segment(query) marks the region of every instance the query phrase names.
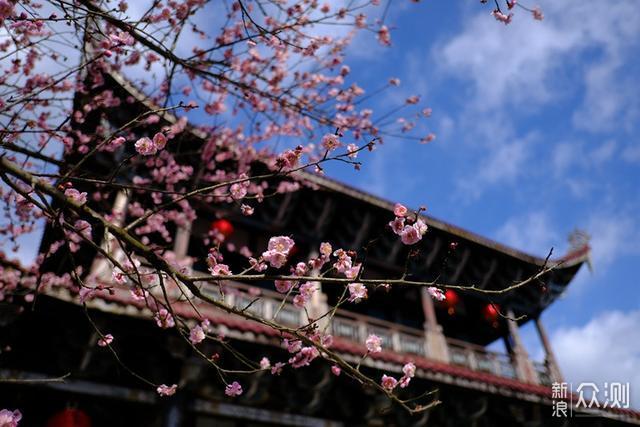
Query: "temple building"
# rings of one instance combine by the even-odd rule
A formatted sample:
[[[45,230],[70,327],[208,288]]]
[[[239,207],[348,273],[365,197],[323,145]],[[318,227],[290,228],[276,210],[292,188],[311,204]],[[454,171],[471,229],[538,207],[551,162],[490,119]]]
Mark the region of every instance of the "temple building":
[[[206,272],[207,237],[213,229],[227,236],[225,258],[232,267],[247,261],[231,249],[245,246],[257,254],[265,248],[270,235],[294,235],[297,249],[290,262],[308,259],[322,242],[360,252],[367,245],[366,278],[398,278],[408,269],[412,279],[456,285],[474,285],[478,290],[499,291],[538,274],[546,265],[558,266],[525,285],[501,294],[461,289],[447,290],[445,301],[434,301],[423,287],[396,287],[372,290],[364,303],[343,305],[325,325],[334,337],[333,349],[349,362],[357,363],[365,352],[364,342],[369,333],[381,337],[383,351],[366,358],[359,369],[376,380],[384,373],[400,376],[403,365],[411,360],[418,369],[409,388],[398,391],[404,399],[432,390],[440,405],[413,417],[379,393],[345,376],[332,375],[329,364],[319,359],[304,369],[285,369],[280,376],[265,372],[237,377],[245,392],[237,398],[226,397],[220,379],[175,331],[157,328],[150,310],[133,297],[126,285],[113,284],[107,262],[96,259],[96,251],[84,245],[76,260],[91,278],[114,288],[86,301],[87,310],[78,302],[77,291],[66,287],[49,287],[36,296],[35,305],[24,303],[0,305],[0,377],[30,379],[70,375],[61,382],[0,383],[0,401],[3,407],[18,408],[25,414],[22,426],[156,426],[160,427],[255,426],[497,426],[640,425],[640,413],[624,408],[594,409],[572,408],[572,417],[557,417],[552,384],[565,382],[543,323],[544,311],[563,293],[590,256],[588,241],[577,241],[566,255],[550,259],[529,255],[429,216],[422,217],[429,227],[416,256],[407,256],[410,249],[384,227],[393,217],[393,203],[338,182],[312,173],[299,173],[296,178],[307,183],[297,190],[265,198],[252,216],[243,216],[236,204],[197,204],[197,219],[187,226],[170,230],[175,258],[194,257],[193,271]],[[200,314],[210,320],[214,333],[225,337],[236,350],[253,359],[286,360],[288,356],[277,331],[203,303],[196,305]],[[306,323],[306,313],[275,291],[272,283],[243,283],[227,281],[223,295],[215,285],[205,289],[208,295],[260,315],[294,327]],[[93,91],[108,90],[127,104],[92,112],[81,126],[87,132],[99,125],[115,129],[153,106],[137,89],[116,73],[105,76],[105,86]],[[176,395],[164,398],[122,366],[107,348],[97,346],[98,336],[89,320],[113,335],[118,358],[135,373],[158,383],[179,384]],[[103,200],[89,202],[97,212],[117,212],[124,223],[136,196],[124,189]],[[313,297],[307,310],[311,316],[324,314],[339,300],[343,287],[325,284]],[[84,176],[106,176],[126,154],[102,152],[83,166]],[[523,344],[519,328],[533,321],[545,354],[543,362],[533,361]],[[229,370],[243,367],[217,342],[204,342],[202,353],[219,354]],[[177,150],[208,139],[202,132],[190,131],[181,135]],[[58,254],[45,262],[46,269],[62,273],[70,268],[69,260]],[[40,246],[43,254],[60,234],[47,227]],[[175,311],[186,319],[196,319],[188,303],[175,303]],[[155,127],[175,123],[177,118],[165,112]],[[99,228],[93,232],[97,244],[104,245]],[[76,108],[86,95],[78,94]],[[562,400],[576,400],[571,392]]]

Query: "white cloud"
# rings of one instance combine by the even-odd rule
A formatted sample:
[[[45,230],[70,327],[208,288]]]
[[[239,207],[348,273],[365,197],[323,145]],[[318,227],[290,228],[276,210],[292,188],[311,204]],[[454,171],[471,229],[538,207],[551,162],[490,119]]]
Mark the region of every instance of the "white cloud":
[[[636,254],[640,254],[640,225],[636,217],[629,214],[619,213],[603,212],[592,215],[586,227],[592,238],[591,243],[593,257],[596,270],[601,269],[603,270],[610,266],[617,258],[623,255]]]
[[[562,93],[567,82],[573,87],[582,84],[585,89],[584,102],[574,114],[574,125],[591,131],[616,126],[625,107],[637,104],[637,92],[619,89],[629,80],[622,74],[626,56],[632,57],[640,36],[640,11],[635,1],[597,2],[585,2],[581,0],[541,2],[546,16],[543,22],[534,21],[521,11],[510,26],[499,25],[484,13],[473,16],[464,26],[464,30],[435,51],[435,57],[443,72],[456,75],[471,82],[473,90],[472,106],[478,111],[515,105],[520,109],[540,106],[552,100],[558,92]],[[569,72],[563,67],[568,64],[576,65],[575,71]]]
[[[630,383],[630,394],[632,405],[636,408],[640,408],[640,330],[640,310],[627,312],[616,311],[606,312],[601,314],[582,326],[562,328],[552,334],[552,344],[562,371],[567,381],[573,383],[574,388],[581,382],[595,382],[601,389],[605,383],[617,382]]]
[[[550,249],[558,244],[558,234],[545,213],[539,211],[529,213],[524,216],[511,218],[501,226],[495,234],[498,240],[510,246],[541,255],[548,253]],[[557,255],[558,250],[554,251]]]
[[[463,193],[467,200],[477,199],[487,187],[500,183],[511,183],[525,171],[525,166],[530,157],[531,146],[531,138],[513,140],[497,137],[485,146],[485,155],[479,158],[477,165],[469,174],[465,174],[458,182],[458,187]]]

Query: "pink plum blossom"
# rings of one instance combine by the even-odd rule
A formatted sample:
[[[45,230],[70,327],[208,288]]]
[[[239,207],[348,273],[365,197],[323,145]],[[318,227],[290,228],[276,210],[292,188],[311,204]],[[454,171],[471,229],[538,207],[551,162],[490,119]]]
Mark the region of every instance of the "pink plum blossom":
[[[277,291],[281,293],[287,293],[293,286],[295,282],[288,280],[275,280],[274,283]]]
[[[320,252],[321,256],[326,257],[327,257],[331,256],[332,250],[332,245],[326,242],[322,242],[320,245]]]
[[[162,396],[170,396],[174,395],[178,386],[175,384],[168,386],[164,384],[163,384],[159,386],[158,386],[156,390],[159,395]]]
[[[378,353],[382,351],[382,347],[381,344],[382,342],[380,337],[374,334],[370,334],[365,341],[366,347],[369,353]]]
[[[73,188],[69,188],[65,190],[64,195],[68,198],[72,200],[79,205],[82,205],[86,203],[87,199],[87,193],[85,192],[80,192],[77,190]]]
[[[127,277],[125,273],[119,270],[114,270],[112,273],[112,280],[116,283],[122,285],[126,283],[127,281]]]
[[[114,338],[112,334],[106,334],[101,338],[99,339],[97,344],[101,347],[105,347],[109,345],[113,342]]]
[[[284,338],[283,343],[285,347],[289,353],[294,353],[298,352],[302,348],[302,344],[300,340],[291,340]]]
[[[339,259],[334,263],[334,266],[339,273],[344,273],[349,270],[352,266],[352,259],[347,252],[341,249],[337,249],[339,250],[334,251],[333,255]]]
[[[434,133],[430,133],[419,141],[422,144],[426,144],[435,140],[436,136]]]
[[[533,18],[536,20],[541,21],[544,19],[544,15],[540,7],[534,7],[532,11]]]
[[[295,267],[291,269],[292,273],[296,275],[297,276],[303,276],[307,273],[308,269],[307,265],[303,262],[298,262]]]
[[[402,370],[404,374],[405,375],[411,378],[415,376],[416,369],[416,365],[411,362],[409,362],[403,366]]]
[[[166,329],[171,328],[175,326],[175,322],[172,315],[165,308],[161,308],[155,315],[154,317],[156,321],[157,326],[161,328]]]
[[[164,133],[158,132],[160,133],[155,134],[152,140],[153,143],[158,151],[162,150],[165,146],[167,141],[167,139]]]
[[[190,329],[189,338],[190,342],[195,345],[203,341],[206,337],[204,330],[201,325],[195,325],[194,327]]]
[[[381,45],[390,46],[391,44],[391,39],[389,30],[387,26],[383,25],[382,25],[378,31],[377,37]]]
[[[513,16],[513,13],[508,13],[510,14],[506,15],[496,8],[492,13],[496,20],[503,23],[507,25],[512,22],[511,21]]]
[[[396,217],[394,220],[389,222],[388,224],[392,230],[395,234],[400,235],[401,233],[404,228],[405,223],[405,219],[401,217]]]
[[[259,362],[260,368],[264,370],[269,369],[271,368],[271,364],[269,359],[267,357],[263,357]]]
[[[392,391],[397,386],[398,382],[394,377],[388,376],[385,374],[383,374],[381,382],[382,387],[389,391]]]
[[[254,211],[254,208],[248,205],[244,204],[242,204],[241,207],[241,213],[245,216],[249,216],[253,215]]]
[[[295,296],[293,301],[296,306],[301,308],[305,306],[311,298],[312,294],[316,291],[317,287],[316,288],[317,282],[305,282],[304,284],[300,285],[299,290],[299,294]]]
[[[418,103],[420,99],[419,96],[415,95],[413,95],[409,97],[404,101],[408,104],[413,105]]]
[[[412,226],[406,225],[400,234],[401,240],[405,245],[412,245],[420,241],[422,236],[416,228]]]
[[[281,268],[286,262],[289,252],[295,243],[290,237],[284,236],[278,236],[270,238],[267,251],[263,252],[262,256],[265,261],[275,268]]]
[[[291,358],[289,360],[289,364],[294,368],[300,368],[309,365],[313,360],[319,356],[318,350],[314,347],[308,346],[310,347],[304,347]]]
[[[228,265],[224,264],[216,264],[216,265],[209,269],[212,275],[217,276],[226,276],[231,275],[231,272]]]
[[[402,369],[404,374],[402,378],[401,378],[399,382],[399,386],[402,388],[406,388],[409,384],[411,379],[415,376],[416,368],[415,364],[411,362],[408,362],[408,363],[404,365]]]
[[[399,203],[397,203],[394,205],[394,209],[393,211],[395,216],[398,217],[404,217],[407,215],[408,211],[408,209],[403,205]]]
[[[228,396],[233,397],[240,396],[243,392],[241,385],[236,381],[235,381],[225,387],[225,394]]]
[[[446,299],[446,297],[444,293],[439,288],[433,287],[428,287],[427,290],[428,294],[434,299],[438,301],[442,301]]]
[[[348,288],[350,295],[348,301],[357,303],[364,299],[366,299],[368,295],[367,292],[367,288],[364,284],[360,283],[349,283]]]
[[[138,153],[145,156],[153,155],[157,153],[157,149],[156,145],[150,138],[146,137],[142,137],[135,142],[135,148]]]
[[[321,143],[324,148],[328,151],[332,151],[338,148],[341,144],[337,135],[333,134],[327,134],[323,136]]]
[[[0,427],[17,427],[19,423],[22,418],[22,413],[18,410],[10,411],[12,410],[2,409],[0,412]]]
[[[271,374],[274,375],[280,375],[285,364],[281,362],[278,362],[274,364],[271,369]]]
[[[333,375],[338,376],[341,374],[341,368],[337,365],[333,365],[331,368],[331,373],[332,371]]]
[[[347,153],[349,158],[353,159],[357,158],[358,152],[358,146],[355,144],[351,143],[347,145]]]

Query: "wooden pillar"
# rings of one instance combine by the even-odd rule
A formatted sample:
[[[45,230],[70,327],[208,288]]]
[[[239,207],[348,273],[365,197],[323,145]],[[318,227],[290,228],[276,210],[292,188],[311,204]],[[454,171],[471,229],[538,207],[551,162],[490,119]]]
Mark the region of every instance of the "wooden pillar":
[[[507,309],[507,320],[508,328],[512,341],[512,352],[511,354],[515,369],[517,378],[522,381],[530,383],[539,383],[539,380],[532,363],[528,356],[525,348],[522,343],[519,333],[519,329],[512,309]]]
[[[448,364],[450,359],[446,339],[443,333],[441,325],[438,324],[432,297],[429,295],[426,287],[421,287],[421,299],[425,320],[424,328],[425,334],[425,353],[428,358],[434,359]]]
[[[179,260],[183,258],[187,255],[190,238],[192,229],[191,226],[191,222],[189,222],[184,226],[179,226],[174,239],[174,245],[173,249],[176,259]]]
[[[322,291],[322,282],[316,282],[316,290],[312,295],[308,311],[310,318],[317,319],[325,314],[329,311],[329,306],[327,300],[327,295]],[[326,316],[317,322],[319,329],[328,333],[332,333],[329,327],[330,320],[329,316]],[[317,258],[319,255],[317,251],[311,251],[309,255],[309,259]],[[312,270],[309,274],[313,276],[319,275],[319,270]]]
[[[545,352],[545,364],[549,372],[550,377],[552,382],[564,382],[564,379],[560,370],[549,340],[545,329],[541,321],[540,317],[535,318],[535,324],[543,347]]]
[[[107,259],[100,255],[95,257],[94,261],[89,271],[88,279],[93,279],[100,278],[104,280],[110,280],[113,266]],[[117,226],[122,226],[126,213],[126,209],[129,198],[125,190],[120,190],[116,195],[112,210],[112,214],[113,218],[112,223]],[[112,234],[105,232],[105,237],[101,243],[101,248],[119,261],[123,261],[123,255]],[[89,282],[92,280],[86,280]]]

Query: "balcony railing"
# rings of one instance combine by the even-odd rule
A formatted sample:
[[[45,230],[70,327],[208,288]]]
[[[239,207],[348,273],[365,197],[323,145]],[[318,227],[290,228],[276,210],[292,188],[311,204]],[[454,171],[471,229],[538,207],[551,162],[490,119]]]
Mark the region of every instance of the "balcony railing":
[[[331,320],[330,329],[333,335],[353,342],[363,344],[370,333],[381,337],[383,348],[399,353],[430,357],[429,351],[424,331],[398,324],[338,309]],[[252,295],[250,291],[251,287],[240,283],[233,283],[226,286],[224,290],[224,298],[225,303],[271,319],[277,312],[276,320],[288,326],[302,326],[308,322],[304,311],[294,306],[290,300],[283,300],[283,295],[273,291],[261,289],[259,295]],[[472,370],[489,373],[508,378],[516,378],[516,370],[509,355],[488,350],[481,346],[450,338],[446,338],[450,364],[462,366]],[[550,385],[549,371],[544,363],[533,363],[541,384]],[[218,289],[209,286],[207,293],[219,300],[223,296]]]
[[[537,374],[540,384],[544,385],[551,386],[553,381],[548,368],[546,364],[538,362],[533,362],[533,367]]]
[[[509,378],[516,378],[516,372],[510,357],[506,354],[490,351],[481,346],[474,345],[466,342],[448,338],[447,341],[450,358],[451,363],[479,371],[486,372]]]

